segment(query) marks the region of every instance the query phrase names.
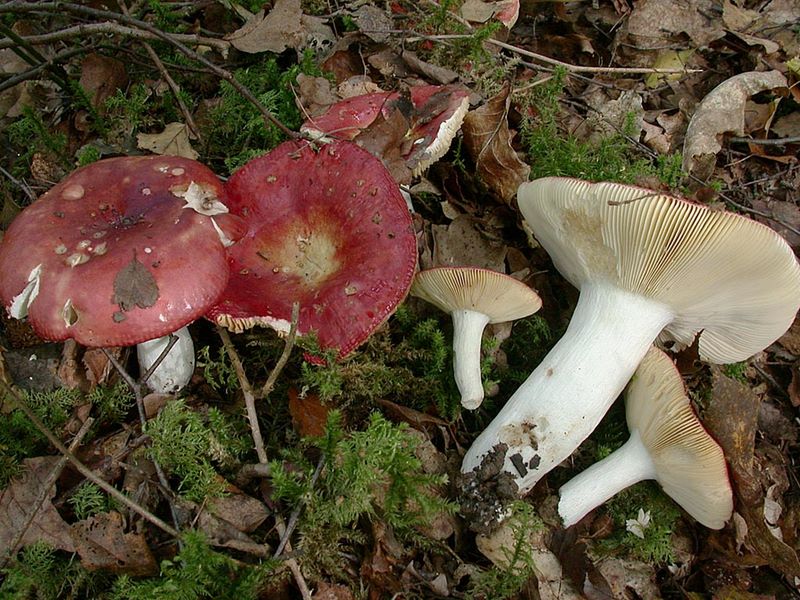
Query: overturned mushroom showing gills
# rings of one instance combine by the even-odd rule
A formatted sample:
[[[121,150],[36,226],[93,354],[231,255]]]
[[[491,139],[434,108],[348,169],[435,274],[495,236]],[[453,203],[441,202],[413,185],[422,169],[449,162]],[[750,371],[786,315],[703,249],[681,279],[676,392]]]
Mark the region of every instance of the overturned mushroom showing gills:
[[[89,347],[129,346],[170,334],[204,314],[225,288],[229,275],[223,239],[238,236],[237,218],[226,214],[224,186],[210,170],[198,162],[173,156],[107,158],[75,171],[19,214],[7,231],[0,245],[0,300],[13,317],[28,317],[34,330],[44,339],[58,341],[71,338]],[[180,344],[191,356],[182,356],[173,348],[159,369],[177,369],[169,378],[179,387],[192,375],[186,364],[194,361],[192,345]]]
[[[300,303],[298,334],[315,333],[322,349],[337,349],[339,358],[349,353],[389,317],[408,292],[416,266],[416,242],[409,213],[398,186],[378,159],[349,141],[332,141],[316,149],[306,141],[284,142],[268,154],[251,161],[231,177],[226,186],[232,213],[246,218],[249,228],[243,238],[229,250],[231,281],[219,302],[207,314],[208,319],[237,332],[256,325],[269,326],[284,334],[289,331],[293,302]]]
[[[495,446],[506,444],[504,470],[513,476],[521,492],[527,491],[546,473],[568,456],[590,434],[624,387],[656,337],[686,345],[692,344],[696,336],[701,359],[715,363],[742,361],[772,343],[790,327],[800,303],[800,267],[789,245],[771,229],[744,217],[636,187],[610,183],[592,183],[566,178],[545,178],[520,185],[517,199],[523,217],[562,275],[582,292],[566,333],[468,450],[461,468],[465,473],[476,469]]]
[[[655,479],[669,496],[699,522],[712,529],[720,529],[732,514],[733,500],[723,451],[703,427],[696,415],[687,396],[679,373],[668,356],[656,348],[651,346],[628,386],[626,396],[626,417],[631,436],[622,447],[576,476],[560,488],[559,513],[566,527],[575,524],[590,511],[630,485],[646,479]]]
[[[541,306],[541,298],[527,286],[512,277],[490,270],[474,267],[437,267],[417,273],[412,285],[411,294],[426,300],[452,316],[454,328],[453,348],[454,352],[453,368],[455,380],[462,396],[461,403],[466,409],[476,409],[485,397],[481,377],[480,359],[482,332],[487,324],[510,321],[534,314]]]

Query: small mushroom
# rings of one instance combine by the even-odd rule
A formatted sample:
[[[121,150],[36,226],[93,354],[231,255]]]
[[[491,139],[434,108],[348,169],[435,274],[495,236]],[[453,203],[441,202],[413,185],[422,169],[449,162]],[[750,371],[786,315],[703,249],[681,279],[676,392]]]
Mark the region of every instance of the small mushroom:
[[[0,299],[11,315],[18,318],[27,316],[34,330],[44,339],[58,341],[71,338],[88,347],[128,346],[155,339],[177,331],[204,314],[225,288],[229,276],[223,238],[239,236],[239,218],[225,214],[225,192],[219,179],[206,167],[195,161],[173,156],[112,157],[75,171],[19,214],[8,229],[0,245]],[[193,370],[194,356],[188,333],[178,334],[184,341],[171,351],[158,370],[175,385],[157,391],[173,391],[187,382]]]
[[[631,436],[625,444],[605,458],[589,467],[560,488],[559,513],[566,527],[575,524],[593,509],[627,487],[642,480],[655,479],[669,496],[705,527],[720,529],[732,514],[733,500],[723,451],[703,427],[696,415],[687,396],[679,373],[667,355],[651,346],[628,386],[626,396],[626,417]]]
[[[289,331],[293,302],[300,303],[298,334],[315,332],[322,349],[337,349],[340,358],[352,351],[392,314],[408,292],[416,267],[416,242],[408,210],[396,183],[379,160],[352,142],[335,140],[316,149],[306,141],[287,141],[269,153],[250,161],[230,178],[226,185],[231,213],[245,217],[249,228],[240,241],[228,250],[231,271],[230,283],[219,301],[206,313],[209,319],[236,332],[258,325],[270,326],[282,334]]]
[[[770,228],[744,217],[636,187],[611,183],[592,183],[566,178],[550,177],[521,184],[517,201],[527,224],[564,277],[581,290],[579,300],[565,334],[510,399],[465,455],[462,472],[474,471],[496,446],[505,447],[504,471],[512,475],[521,493],[527,491],[547,472],[568,457],[593,430],[624,387],[656,337],[689,346],[696,339],[701,359],[724,364],[743,360],[771,344],[790,327],[800,304],[800,266],[788,243]]]
[[[487,324],[510,321],[533,314],[541,307],[541,298],[527,286],[510,276],[486,269],[474,267],[437,267],[417,273],[412,285],[411,294],[426,300],[452,316],[454,328],[453,346],[454,354],[453,366],[455,379],[461,395],[461,405],[468,409],[476,409],[482,403],[484,392],[481,378],[480,359],[482,333]]]

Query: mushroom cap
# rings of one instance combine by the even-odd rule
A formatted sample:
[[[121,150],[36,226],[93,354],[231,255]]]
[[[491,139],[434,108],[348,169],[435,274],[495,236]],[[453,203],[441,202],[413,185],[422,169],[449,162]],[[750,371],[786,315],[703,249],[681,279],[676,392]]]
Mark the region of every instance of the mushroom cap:
[[[298,333],[305,334],[315,330],[322,348],[338,348],[340,357],[346,355],[383,323],[407,294],[416,268],[416,244],[410,214],[394,180],[378,159],[349,141],[333,141],[316,150],[305,141],[288,141],[269,153],[251,161],[231,177],[226,185],[232,213],[246,217],[250,228],[241,240],[229,250],[231,281],[219,302],[207,313],[208,318],[237,332],[261,323],[286,333],[290,325],[292,302],[300,302]]]
[[[391,109],[390,102],[400,96],[396,93],[384,92],[375,92],[348,98],[336,103],[331,106],[321,115],[308,119],[301,127],[301,131],[328,134],[338,139],[352,140],[373,123],[380,113],[386,115]]]
[[[196,161],[173,156],[141,156],[113,158],[99,161],[75,171],[19,214],[7,231],[0,245],[0,299],[10,312],[26,309],[32,326],[41,337],[51,340],[73,339],[87,346],[112,346],[131,345],[168,334],[203,315],[225,288],[229,276],[225,251],[211,218],[186,207],[191,196],[224,203],[226,196],[222,184],[212,171]],[[35,296],[26,308],[23,301],[35,280]]]
[[[690,345],[699,333],[699,355],[709,362],[728,363],[746,359],[779,338],[793,322],[800,302],[800,265],[788,244],[773,230],[745,217],[637,187],[613,183],[592,183],[570,178],[549,177],[521,184],[518,193],[518,204],[525,219],[559,271],[578,289],[586,282],[604,282],[668,305],[676,316],[661,334],[684,345]]]
[[[638,431],[642,443],[648,450],[657,473],[656,478],[666,493],[698,521],[709,528],[720,529],[730,517],[733,509],[732,491],[722,449],[703,427],[686,395],[681,376],[668,356],[654,346],[650,348],[628,386],[626,398],[626,416],[629,429]]]
[[[437,267],[418,272],[414,279],[410,293],[427,301],[444,311],[450,313],[456,310],[469,310],[488,315],[490,323],[499,323],[513,320],[531,315],[540,309],[542,304],[540,297],[530,288],[521,282],[507,275],[487,269],[465,266],[467,267]]]

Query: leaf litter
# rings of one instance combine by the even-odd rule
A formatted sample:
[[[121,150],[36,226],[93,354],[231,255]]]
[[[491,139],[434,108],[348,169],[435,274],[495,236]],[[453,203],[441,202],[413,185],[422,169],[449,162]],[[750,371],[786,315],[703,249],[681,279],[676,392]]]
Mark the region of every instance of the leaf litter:
[[[556,273],[542,249],[529,245],[514,208],[514,190],[539,164],[554,164],[572,176],[587,177],[610,139],[623,139],[629,151],[662,166],[683,147],[683,166],[704,183],[683,177],[682,191],[738,206],[800,247],[797,162],[798,72],[790,67],[800,48],[791,26],[797,17],[797,0],[760,3],[738,1],[535,3],[466,1],[448,11],[444,3],[333,3],[319,10],[297,0],[219,6],[203,12],[152,12],[153,2],[140,15],[167,29],[180,22],[181,35],[198,37],[197,49],[211,62],[233,69],[244,82],[272,59],[280,72],[305,65],[279,88],[254,89],[259,99],[296,127],[341,99],[378,91],[398,91],[404,98],[414,85],[456,83],[469,90],[471,109],[450,151],[419,180],[406,160],[409,130],[426,117],[403,104],[364,129],[357,141],[383,160],[398,182],[410,184],[422,266],[470,264],[517,274],[536,285],[545,302],[545,325],[560,332],[574,305],[574,292]],[[526,538],[534,567],[512,593],[481,595],[481,576],[509,575],[502,550],[510,546],[508,521],[494,534],[507,537],[492,550],[486,533],[477,538],[456,478],[460,454],[491,414],[452,416],[434,396],[415,404],[373,363],[363,379],[381,380],[380,391],[322,400],[315,392],[337,382],[335,366],[309,380],[297,353],[258,415],[268,433],[271,464],[298,486],[298,504],[274,493],[270,476],[259,476],[202,504],[168,498],[157,486],[154,465],[141,452],[150,442],[128,407],[78,453],[97,473],[162,518],[176,507],[182,526],[202,530],[210,543],[244,565],[266,558],[279,541],[276,515],[298,513],[297,556],[317,598],[348,598],[413,593],[421,597],[656,598],[660,597],[781,598],[796,592],[800,578],[796,463],[800,396],[800,348],[796,326],[739,375],[697,364],[690,348],[679,355],[692,396],[705,423],[725,450],[737,498],[734,519],[721,531],[709,532],[681,516],[668,539],[674,562],[651,565],[624,550],[625,522],[638,522],[644,537],[660,514],[636,504],[618,519],[616,499],[565,532],[555,516],[553,492],[579,464],[587,464],[605,442],[599,434],[528,497],[544,528]],[[76,103],[59,88],[59,70],[34,73],[24,82],[0,92],[0,129],[19,158],[3,157],[10,215],[29,180],[38,195],[79,164],[87,147],[102,156],[143,151],[199,158],[226,175],[242,162],[228,162],[229,154],[268,150],[233,146],[223,121],[194,141],[158,70],[137,54],[137,41],[111,33],[106,41],[137,59],[131,63],[99,45],[79,58],[59,59],[86,94]],[[383,511],[384,490],[376,507],[325,543],[336,549],[336,570],[331,569],[320,546],[304,557],[315,514],[302,508],[315,491],[305,460],[317,461],[325,446],[298,439],[331,432],[327,423],[343,410],[347,426],[358,429],[372,409],[414,428],[418,457],[427,474],[450,475],[451,483],[436,485],[437,495],[463,502],[461,514],[442,513],[415,531],[425,540],[411,543]],[[160,559],[174,557],[180,550],[134,513],[117,509],[76,521],[65,496],[81,479],[71,470],[63,475],[35,518],[22,546],[41,542],[78,555],[85,567],[137,576],[157,572]],[[0,494],[0,540],[28,515],[25,509],[57,457],[33,454],[20,461],[21,469]],[[525,354],[518,351],[520,331],[534,331],[534,321],[497,331],[484,356],[500,404],[513,390]],[[212,407],[239,418],[243,411],[236,385],[227,388],[224,361],[210,361],[213,368],[199,369],[187,393],[193,411],[206,417]],[[123,312],[154,305],[159,286],[135,255],[116,277],[113,300]],[[111,373],[105,354],[60,352],[62,382],[101,396]],[[165,67],[199,106],[224,107],[228,97],[213,77],[160,49]],[[400,314],[381,329],[363,352],[372,361],[403,351],[406,369],[417,368],[422,349],[405,345],[411,335]],[[257,360],[245,367],[257,377],[276,360],[275,340],[254,332],[242,340],[241,352]],[[492,38],[590,70],[566,76],[528,56],[500,49]],[[104,404],[77,403],[51,425],[66,435]],[[635,183],[667,185],[651,173],[637,172],[628,161],[611,172]],[[36,349],[17,361],[14,346],[5,354],[13,380],[44,353]],[[30,66],[7,48],[0,50],[0,71],[13,76]],[[686,73],[612,73],[607,66],[700,70]],[[21,14],[13,17],[15,34],[46,33]],[[147,420],[154,420],[171,398],[145,398]],[[220,479],[236,480],[237,460],[213,463]],[[75,41],[37,43],[38,51],[50,57]],[[550,147],[530,135],[538,127],[551,127]],[[193,116],[202,130],[214,120],[198,108]],[[192,326],[198,339],[214,337],[205,323]],[[553,144],[562,139],[574,144],[559,159]],[[490,41],[459,47],[458,36]],[[488,472],[481,486],[503,486]],[[413,382],[422,389],[428,377],[415,372]],[[2,345],[8,347],[11,327],[4,324]],[[549,82],[561,79],[561,88],[545,94]],[[366,369],[356,358],[347,373]],[[74,24],[65,14],[53,28]],[[342,466],[323,462],[326,473]],[[429,313],[414,314],[420,326]],[[447,381],[445,367],[435,377]]]

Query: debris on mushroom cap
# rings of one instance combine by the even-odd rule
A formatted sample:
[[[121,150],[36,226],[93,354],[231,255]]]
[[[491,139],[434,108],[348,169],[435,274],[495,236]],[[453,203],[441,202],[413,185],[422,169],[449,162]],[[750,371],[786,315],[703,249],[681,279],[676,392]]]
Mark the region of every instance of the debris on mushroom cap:
[[[359,345],[390,315],[407,294],[416,266],[416,243],[410,215],[397,186],[379,160],[349,141],[334,141],[317,149],[305,141],[285,142],[266,155],[252,160],[232,176],[226,185],[231,213],[246,216],[250,230],[229,252],[232,280],[219,302],[208,313],[206,317],[237,332],[260,323],[284,331],[288,330],[293,301],[300,303],[299,334],[315,331],[322,348],[338,348],[341,357]]]
[[[6,308],[21,317],[27,312],[34,330],[46,340],[74,339],[87,346],[130,345],[162,336],[200,317],[217,298],[227,284],[228,270],[224,247],[210,218],[185,207],[184,195],[191,187],[208,200],[226,202],[224,187],[212,171],[196,161],[173,156],[144,156],[113,158],[96,162],[74,172],[20,213],[8,229],[0,245],[0,299]],[[228,232],[235,236],[235,228],[228,224]]]
[[[475,311],[488,315],[490,324],[514,320],[533,314],[541,308],[541,299],[531,288],[514,278],[499,272],[481,268],[480,267],[436,267],[419,272],[414,279],[410,293],[431,303],[446,312],[462,309]]]
[[[731,516],[733,507],[732,492],[722,449],[704,428],[694,411],[688,398],[680,375],[670,358],[656,347],[651,347],[629,384],[626,396],[626,416],[629,429],[638,431],[642,442],[648,451],[657,473],[655,477],[666,493],[698,521],[710,528],[720,529]]]
[[[773,230],[748,218],[640,188],[614,183],[591,183],[575,179],[551,177],[521,184],[518,196],[519,208],[540,243],[547,250],[558,270],[578,289],[587,281],[603,281],[665,304],[677,315],[661,336],[689,346],[699,334],[699,356],[711,362],[724,363],[742,361],[770,344],[790,327],[800,304],[800,265],[788,244]]]

